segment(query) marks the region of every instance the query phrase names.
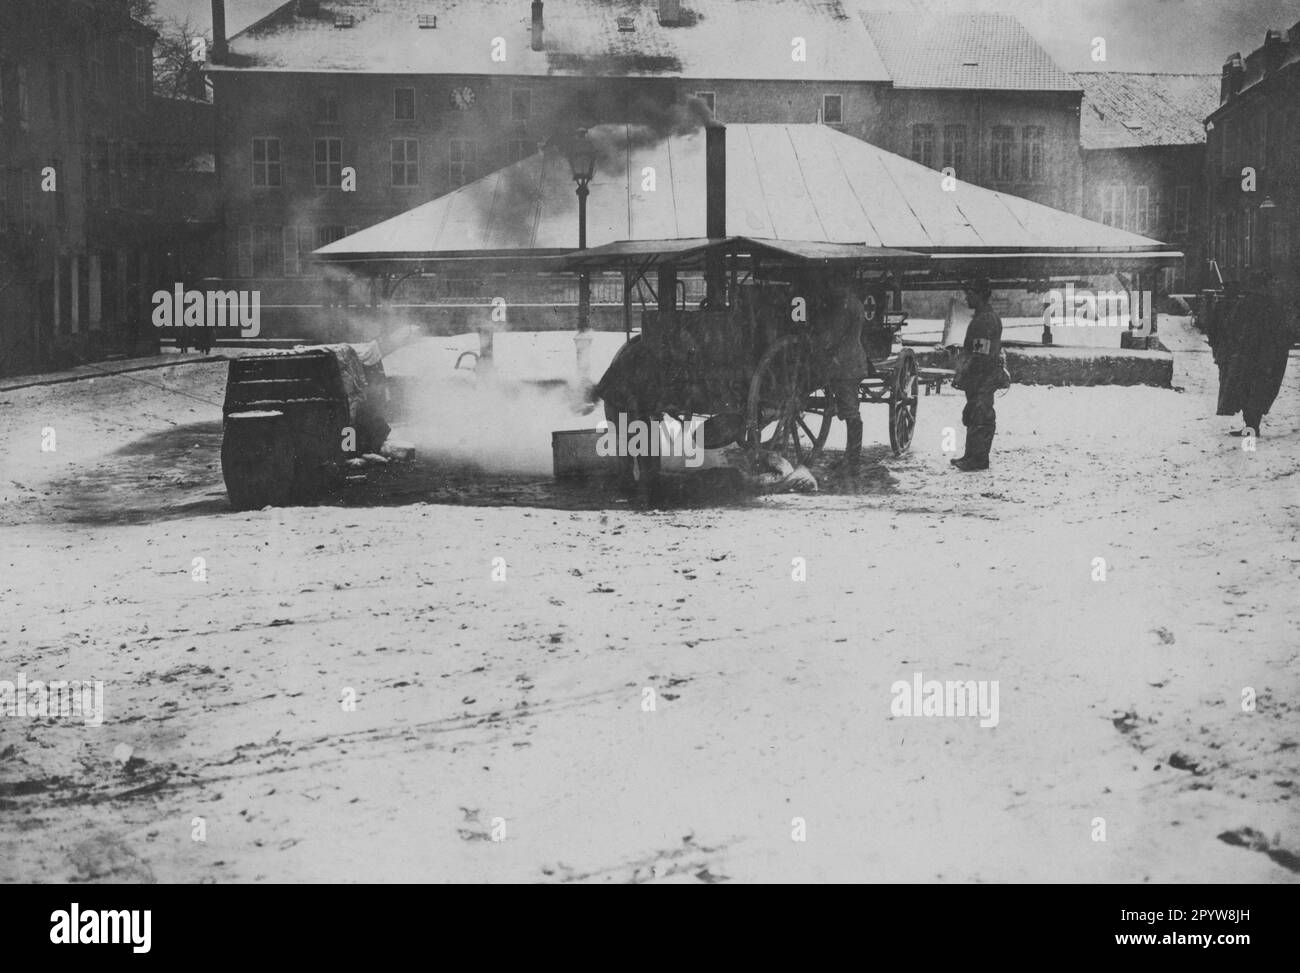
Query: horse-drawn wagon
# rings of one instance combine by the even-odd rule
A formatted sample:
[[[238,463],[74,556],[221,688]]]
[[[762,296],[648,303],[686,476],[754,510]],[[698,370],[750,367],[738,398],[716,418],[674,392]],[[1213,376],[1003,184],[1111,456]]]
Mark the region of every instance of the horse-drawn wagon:
[[[749,454],[781,453],[796,464],[810,464],[826,444],[835,413],[832,391],[836,335],[860,333],[867,371],[857,384],[858,401],[888,406],[888,439],[896,456],[909,448],[916,419],[919,369],[913,352],[900,346],[899,333],[907,322],[888,268],[905,266],[914,255],[859,245],[810,245],[734,239],[698,242],[691,250],[672,240],[659,253],[637,246],[642,271],[657,261],[672,259],[672,274],[659,273],[656,307],[642,310],[640,331],[620,349],[592,393],[603,402],[607,419],[658,425],[666,416],[686,427],[701,420],[705,449],[737,444]],[[719,281],[701,307],[688,308],[674,272],[693,263],[704,263],[708,277]],[[615,269],[627,254],[617,244],[585,252],[567,263],[570,267]],[[621,456],[623,477],[631,483],[651,481],[658,474],[659,456]],[[844,294],[854,294],[859,321],[845,320]]]

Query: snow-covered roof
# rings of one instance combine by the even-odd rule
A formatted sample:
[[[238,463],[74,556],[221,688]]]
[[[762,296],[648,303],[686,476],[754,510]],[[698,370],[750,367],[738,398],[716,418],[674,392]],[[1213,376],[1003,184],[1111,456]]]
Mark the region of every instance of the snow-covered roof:
[[[635,76],[737,79],[888,81],[888,74],[862,22],[838,0],[680,0],[681,19],[674,25],[660,24],[658,0],[547,0],[543,8],[544,50],[532,51],[530,0],[307,0],[289,2],[229,40],[229,56],[214,71],[246,69],[296,71],[541,76]],[[794,39],[802,38],[806,59],[796,61]],[[494,58],[497,37],[504,41],[504,53]]]
[[[946,191],[943,174],[823,125],[726,125],[726,233],[769,241],[852,243],[922,252],[1150,252],[1163,246],[1157,241],[1009,195],[962,182]],[[556,146],[408,211],[315,251],[326,260],[542,255],[569,252],[577,247],[577,201],[569,163]],[[590,184],[587,227],[589,248],[620,241],[686,239],[706,237],[705,131],[652,139],[633,126],[612,125],[591,130],[603,158]],[[654,168],[654,190],[644,189],[647,166]]]
[[[1080,126],[1080,146],[1086,150],[1202,144],[1206,141],[1204,119],[1219,106],[1220,76],[1216,74],[1162,74],[1119,72],[1086,72],[1073,75],[1085,90]]]
[[[861,16],[897,88],[1005,90],[1078,92],[1080,86],[1052,60],[1027,30],[1013,17],[1001,14],[941,14],[937,13],[860,11]]]

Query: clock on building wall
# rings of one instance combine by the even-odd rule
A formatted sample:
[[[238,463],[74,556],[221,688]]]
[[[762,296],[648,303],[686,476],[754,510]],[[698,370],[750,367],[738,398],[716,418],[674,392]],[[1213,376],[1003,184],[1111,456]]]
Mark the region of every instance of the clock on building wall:
[[[467,111],[473,106],[475,99],[475,92],[470,86],[466,85],[451,89],[451,102],[453,107],[462,112]]]

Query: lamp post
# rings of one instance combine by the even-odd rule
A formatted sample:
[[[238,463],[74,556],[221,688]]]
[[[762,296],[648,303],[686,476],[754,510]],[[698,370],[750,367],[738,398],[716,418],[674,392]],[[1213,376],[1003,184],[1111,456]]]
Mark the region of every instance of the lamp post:
[[[568,156],[578,199],[578,249],[586,249],[586,219],[590,180],[594,174],[596,162],[596,152],[584,129],[580,129],[571,143]],[[590,275],[584,270],[579,274],[578,328],[575,340],[578,379],[580,384],[588,383],[590,337]]]

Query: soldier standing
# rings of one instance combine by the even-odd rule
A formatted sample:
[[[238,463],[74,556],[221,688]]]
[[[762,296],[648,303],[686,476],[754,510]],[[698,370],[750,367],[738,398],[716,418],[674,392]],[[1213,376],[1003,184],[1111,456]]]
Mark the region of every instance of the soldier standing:
[[[1000,318],[990,307],[991,285],[987,279],[981,278],[965,284],[965,297],[968,305],[975,313],[967,329],[962,350],[964,370],[960,377],[960,388],[965,391],[967,400],[961,418],[967,430],[964,456],[950,461],[960,471],[988,470],[989,455],[996,428],[994,397],[997,390],[1003,386],[1002,325]]]
[[[861,339],[865,308],[856,291],[851,277],[844,276],[832,281],[827,307],[825,341],[823,352],[826,358],[827,391],[836,417],[846,423],[846,448],[842,462],[836,466],[837,471],[849,474],[856,473],[860,462],[863,434],[863,424],[860,414],[859,384],[869,373],[869,365]]]
[[[1242,412],[1244,427],[1232,435],[1259,435],[1262,416],[1267,414],[1279,392],[1294,336],[1291,329],[1296,324],[1287,321],[1275,278],[1267,271],[1260,271],[1253,276],[1247,289],[1218,317],[1222,324],[1212,337],[1212,345],[1221,375],[1216,414],[1227,416]]]

